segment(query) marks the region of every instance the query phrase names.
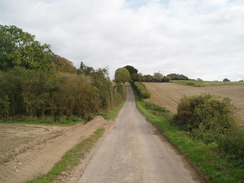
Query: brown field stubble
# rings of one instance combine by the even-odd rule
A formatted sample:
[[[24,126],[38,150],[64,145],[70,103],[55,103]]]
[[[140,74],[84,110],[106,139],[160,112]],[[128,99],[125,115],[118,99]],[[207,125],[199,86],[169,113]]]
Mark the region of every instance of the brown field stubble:
[[[233,103],[236,108],[236,116],[238,120],[239,123],[243,126],[244,126],[244,85],[224,85],[212,86],[198,87],[186,86],[173,83],[144,83],[149,91],[151,92],[151,96],[150,100],[159,105],[166,108],[167,109],[174,113],[176,113],[178,104],[183,96],[190,96],[199,95],[205,93],[214,95],[222,97],[228,97]]]

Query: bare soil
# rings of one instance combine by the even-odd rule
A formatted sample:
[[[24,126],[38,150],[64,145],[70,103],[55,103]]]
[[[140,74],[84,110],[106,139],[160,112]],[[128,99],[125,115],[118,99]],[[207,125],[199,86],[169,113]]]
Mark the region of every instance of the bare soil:
[[[24,182],[47,172],[50,171],[54,164],[58,162],[64,154],[66,152],[80,142],[91,135],[96,129],[101,128],[106,128],[111,125],[111,121],[104,120],[102,117],[99,116],[87,123],[85,125],[81,123],[71,127],[46,126],[34,125],[15,125],[1,124],[0,127],[0,182],[9,183],[13,183]]]
[[[228,97],[232,101],[234,105],[237,109],[236,112],[236,116],[241,125],[244,126],[244,85],[220,85],[212,86],[198,87],[186,86],[173,83],[144,83],[149,91],[151,92],[151,100],[155,103],[166,108],[172,112],[175,113],[177,112],[177,107],[180,100],[183,96],[190,96],[199,95],[205,93],[210,93],[210,94],[222,97]]]

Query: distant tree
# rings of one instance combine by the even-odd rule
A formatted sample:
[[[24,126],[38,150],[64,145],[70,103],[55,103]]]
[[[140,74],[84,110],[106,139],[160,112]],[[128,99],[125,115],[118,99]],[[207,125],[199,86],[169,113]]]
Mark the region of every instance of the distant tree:
[[[168,77],[172,80],[188,80],[190,79],[186,76],[181,74],[171,73],[173,74],[168,74],[167,77]]]
[[[167,77],[171,79],[169,80],[179,80],[179,78],[177,74],[175,73],[170,73],[172,74],[168,74]]]
[[[154,75],[154,80],[157,82],[161,82],[163,78],[163,75],[159,72],[158,72],[154,73],[153,77]]]
[[[0,25],[0,70],[5,71],[9,70],[16,67],[23,67],[27,69],[36,69],[44,71],[46,70],[48,71],[54,69],[53,54],[50,48],[50,45],[44,44],[43,45],[39,42],[35,40],[35,36],[23,31],[15,26],[6,26]]]
[[[132,74],[131,76],[131,80],[135,82],[136,81],[143,81],[143,79],[144,79],[142,74],[141,73],[137,74],[139,73],[135,74]]]
[[[129,71],[125,68],[120,68],[116,70],[115,75],[115,80],[116,82],[120,82],[124,83],[129,81],[130,79],[130,75]]]
[[[134,74],[137,74],[138,72],[138,70],[132,66],[128,65],[123,68],[126,68],[128,70],[131,76]]]
[[[144,80],[142,81],[147,82],[153,82],[154,81],[154,77],[152,75],[148,74],[149,75],[144,75]]]
[[[227,78],[225,78],[224,77],[223,82],[229,82],[231,81]]]
[[[170,82],[170,78],[166,76],[164,76],[161,81],[164,82]]]
[[[131,75],[131,79],[134,83],[136,81],[140,81],[140,77],[139,74],[133,74]]]
[[[180,80],[188,80],[190,79],[186,76],[182,74],[180,74],[179,77]]]
[[[56,55],[54,57],[54,61],[57,66],[57,70],[60,72],[74,73],[76,72],[76,68],[74,66],[72,62],[63,57]]]
[[[197,78],[197,81],[204,81],[200,78]]]

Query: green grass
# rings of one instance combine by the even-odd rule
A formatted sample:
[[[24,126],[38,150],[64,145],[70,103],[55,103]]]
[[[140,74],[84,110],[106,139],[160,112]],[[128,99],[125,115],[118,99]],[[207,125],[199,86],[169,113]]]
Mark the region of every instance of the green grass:
[[[103,134],[105,130],[106,129],[100,128],[102,129],[97,129],[91,136],[77,145],[72,149],[66,153],[58,163],[53,167],[51,171],[46,174],[42,175],[39,177],[32,180],[27,181],[26,183],[51,183],[56,180],[61,180],[65,177],[67,172],[71,171],[75,166],[79,164],[81,159],[84,159],[86,155],[92,148],[96,142]]]
[[[183,85],[198,87],[207,86],[222,85],[243,85],[244,83],[244,82],[230,82],[214,81],[205,81],[189,80],[171,80],[172,83],[175,83]]]
[[[194,166],[198,167],[199,170],[205,175],[207,180],[214,183],[239,183],[243,182],[244,178],[244,171],[243,167],[238,160],[231,159],[226,155],[220,152],[216,143],[212,143],[206,144],[203,141],[194,139],[190,136],[189,132],[183,131],[176,126],[172,125],[171,121],[173,116],[170,112],[162,108],[160,113],[160,107],[154,104],[143,101],[137,96],[136,97],[137,107],[146,118],[176,147],[177,147],[179,151],[187,157]]]
[[[104,119],[108,120],[116,117],[120,110],[121,110],[125,103],[125,101],[124,99],[122,103],[121,101],[121,104],[116,107],[111,111],[109,112],[104,112],[98,114],[104,117]]]

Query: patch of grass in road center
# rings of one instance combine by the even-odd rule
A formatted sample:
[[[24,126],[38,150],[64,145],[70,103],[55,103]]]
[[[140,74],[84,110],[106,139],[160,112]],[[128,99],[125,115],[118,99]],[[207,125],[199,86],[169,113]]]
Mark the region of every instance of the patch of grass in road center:
[[[66,153],[58,163],[53,167],[51,171],[46,174],[42,175],[39,177],[32,180],[27,181],[26,183],[51,183],[56,180],[61,180],[65,177],[67,176],[68,172],[72,170],[75,166],[79,164],[81,160],[85,158],[85,157],[90,151],[99,138],[102,137],[103,133],[104,133],[105,129],[101,128],[95,131],[91,136],[83,141],[67,152]]]
[[[137,107],[146,118],[176,147],[177,147],[180,152],[181,153],[187,156],[191,163],[196,167],[205,175],[207,180],[214,183],[241,183],[244,179],[243,166],[240,166],[240,162],[238,160],[234,160],[230,158],[225,153],[219,152],[218,147],[216,143],[212,143],[206,144],[201,140],[193,139],[188,132],[180,130],[179,128],[171,124],[173,114],[166,110],[161,107],[149,102],[141,100],[137,95],[136,98]]]

